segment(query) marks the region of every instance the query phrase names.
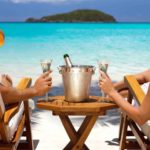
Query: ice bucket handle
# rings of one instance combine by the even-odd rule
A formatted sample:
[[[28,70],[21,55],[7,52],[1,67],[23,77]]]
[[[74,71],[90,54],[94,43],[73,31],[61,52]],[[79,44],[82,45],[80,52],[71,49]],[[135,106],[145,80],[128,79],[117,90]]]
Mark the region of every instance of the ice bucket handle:
[[[88,71],[92,72],[93,75],[95,73],[96,67],[92,67],[94,68],[89,68]]]

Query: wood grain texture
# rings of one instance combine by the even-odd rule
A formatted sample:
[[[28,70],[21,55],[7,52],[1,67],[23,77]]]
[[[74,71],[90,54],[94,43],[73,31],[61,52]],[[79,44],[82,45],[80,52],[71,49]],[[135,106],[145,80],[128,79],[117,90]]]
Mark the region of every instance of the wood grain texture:
[[[4,112],[3,119],[0,120],[0,132],[2,139],[0,141],[0,149],[5,150],[16,150],[21,140],[21,136],[25,134],[22,133],[24,132],[24,128],[26,128],[26,133],[25,135],[27,140],[26,144],[28,148],[28,150],[33,150],[33,143],[31,138],[32,138],[30,126],[29,124],[30,124],[29,112],[26,111],[29,111],[28,105],[28,101],[26,99],[26,102],[24,104],[24,111],[23,116],[18,126],[18,128],[12,140],[9,137],[9,131],[7,127],[8,124],[10,120],[18,111],[20,107],[21,101],[18,103],[13,104],[9,105],[8,109]],[[23,78],[19,83],[17,87],[17,89],[23,90],[31,85],[31,78]]]
[[[51,97],[51,101],[39,100],[37,104],[37,107],[41,109],[51,110],[53,113],[53,115],[58,115],[67,133],[69,138],[70,138],[70,142],[68,143],[64,149],[65,150],[88,150],[90,149],[86,146],[85,142],[89,135],[99,115],[101,115],[105,114],[105,111],[109,109],[117,108],[118,106],[114,103],[108,103],[104,102],[104,98],[96,96],[90,96],[88,100],[84,102],[76,103],[65,101],[65,97],[63,96],[53,96],[55,97]],[[67,117],[71,115],[77,115],[81,116],[81,115],[85,116],[85,117],[81,125],[77,131],[75,129],[69,117]]]
[[[18,103],[10,105],[8,109],[6,110],[4,114],[4,118],[2,119],[4,119],[4,123],[7,125],[11,119],[18,111],[21,103]]]
[[[141,104],[145,96],[145,94],[140,86],[140,85],[136,79],[135,80],[134,76],[130,75],[129,76],[125,76],[124,78],[125,82],[127,85],[130,91],[135,98],[139,104]]]
[[[120,141],[120,150],[129,149],[136,149],[149,150],[150,148],[150,141],[144,134],[140,129],[140,127],[134,121],[130,119],[130,116],[128,116],[124,113],[125,114],[121,116],[120,131],[119,137]],[[145,94],[141,88],[138,82],[134,77],[134,76],[129,75],[124,77],[124,80],[128,88],[128,93],[129,93],[127,101],[131,104],[132,104],[133,98],[134,97],[137,102],[141,105],[145,96]],[[128,134],[129,133],[131,134]],[[133,139],[135,140],[132,140]]]
[[[94,113],[97,114],[103,114],[101,113],[109,109],[117,108],[118,106],[114,103],[106,103],[101,101],[105,99],[104,98],[96,96],[90,96],[90,99],[84,102],[78,103],[73,103],[65,101],[65,97],[63,96],[53,96],[55,97],[51,97],[52,101],[46,102],[43,100],[39,100],[37,104],[37,107],[41,109],[51,110],[52,111],[57,112],[54,114],[64,113],[62,114],[79,115],[86,115],[84,114],[93,115]]]
[[[22,80],[18,83],[17,88],[17,89],[21,89],[19,90],[27,88],[31,85],[32,80],[31,79],[31,78],[25,78],[21,79]]]

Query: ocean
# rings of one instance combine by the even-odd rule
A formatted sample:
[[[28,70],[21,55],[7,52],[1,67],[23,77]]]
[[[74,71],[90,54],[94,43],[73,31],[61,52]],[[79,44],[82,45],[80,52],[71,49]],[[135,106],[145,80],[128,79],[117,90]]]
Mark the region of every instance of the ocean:
[[[19,80],[21,78],[27,76],[33,78],[33,82],[42,72],[40,62],[41,59],[52,59],[53,81],[53,85],[56,86],[61,84],[62,80],[61,76],[58,71],[58,67],[64,64],[63,54],[68,53],[71,59],[74,64],[92,65],[96,67],[96,71],[92,79],[92,83],[98,82],[99,77],[98,73],[98,69],[97,60],[107,60],[109,63],[108,73],[112,80],[117,81],[122,80],[124,75],[128,74],[137,73],[149,69],[150,65],[150,24],[129,24],[117,23],[113,24],[93,23],[0,23],[0,29],[4,31],[5,35],[5,42],[4,46],[0,48],[0,69],[1,73],[9,74],[12,78],[15,85]]]

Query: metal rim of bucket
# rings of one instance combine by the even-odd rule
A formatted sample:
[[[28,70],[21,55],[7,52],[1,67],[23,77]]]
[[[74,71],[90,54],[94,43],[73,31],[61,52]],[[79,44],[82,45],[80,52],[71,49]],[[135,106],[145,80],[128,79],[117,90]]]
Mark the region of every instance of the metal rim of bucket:
[[[90,65],[75,65],[71,67],[68,67],[64,65],[63,66],[59,66],[59,68],[58,68],[60,73],[67,72],[78,72],[76,71],[81,72],[90,72],[94,73],[96,68],[94,66]]]

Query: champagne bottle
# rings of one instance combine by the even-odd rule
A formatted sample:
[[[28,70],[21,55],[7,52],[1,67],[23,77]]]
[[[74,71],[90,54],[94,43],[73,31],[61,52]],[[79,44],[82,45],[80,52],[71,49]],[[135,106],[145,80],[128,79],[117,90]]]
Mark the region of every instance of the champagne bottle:
[[[65,62],[67,67],[72,67],[73,65],[68,54],[65,54],[64,57]]]

